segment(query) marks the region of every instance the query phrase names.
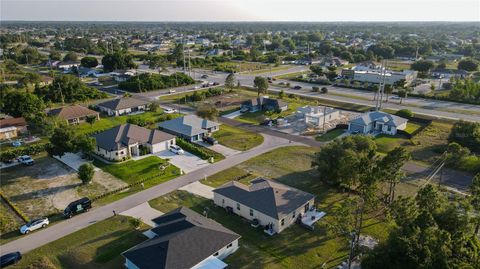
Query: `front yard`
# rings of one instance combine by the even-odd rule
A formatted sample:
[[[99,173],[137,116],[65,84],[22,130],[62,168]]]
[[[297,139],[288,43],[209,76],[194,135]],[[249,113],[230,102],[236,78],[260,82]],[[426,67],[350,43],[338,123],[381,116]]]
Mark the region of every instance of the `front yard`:
[[[344,129],[335,129],[330,131],[329,131],[326,133],[315,137],[315,141],[316,140],[320,142],[327,142],[333,140],[339,136],[346,132],[346,130]]]
[[[263,143],[263,136],[259,134],[239,128],[223,124],[221,126],[219,131],[213,133],[213,137],[219,141],[219,143],[227,147],[237,150],[242,150],[242,151],[250,149],[259,145]]]
[[[112,268],[122,268],[124,261],[121,255],[122,252],[146,240],[146,237],[141,233],[145,229],[145,225],[139,230],[135,230],[129,222],[129,218],[122,216],[116,216],[92,225],[88,227],[24,254],[23,258],[18,264],[11,267],[12,269],[17,268],[41,268],[50,269],[61,268],[76,269],[103,268],[107,269]]]

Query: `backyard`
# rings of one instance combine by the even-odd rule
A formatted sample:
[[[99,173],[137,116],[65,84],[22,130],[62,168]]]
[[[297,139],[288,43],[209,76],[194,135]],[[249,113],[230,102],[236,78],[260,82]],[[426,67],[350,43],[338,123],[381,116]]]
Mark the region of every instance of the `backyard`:
[[[147,228],[143,225],[138,231],[130,224],[129,218],[122,216],[116,216],[94,224],[84,229],[78,231],[24,254],[22,260],[10,268],[43,268],[47,269],[64,268],[72,269],[107,268],[122,268],[124,261],[121,255],[122,252],[146,240],[146,237],[141,233]]]
[[[213,133],[213,137],[218,140],[219,143],[227,147],[238,150],[246,150],[250,149],[259,145],[263,142],[263,136],[259,134],[239,128],[223,124],[221,126],[219,131]]]

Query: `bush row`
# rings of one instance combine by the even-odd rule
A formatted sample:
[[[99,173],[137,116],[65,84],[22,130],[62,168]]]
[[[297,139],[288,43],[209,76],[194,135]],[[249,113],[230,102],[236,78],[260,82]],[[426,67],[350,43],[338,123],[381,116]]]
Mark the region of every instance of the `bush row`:
[[[196,145],[185,140],[181,138],[177,138],[175,143],[183,149],[199,157],[204,160],[206,160],[212,157],[216,157],[212,154],[200,146]]]
[[[14,159],[19,156],[26,155],[34,155],[42,152],[46,150],[49,145],[49,143],[41,143],[37,144],[34,144],[26,146],[3,151],[0,154],[0,161],[5,162],[10,161]]]
[[[29,222],[29,218],[17,207],[0,191],[1,200],[2,198],[16,214],[26,222]]]

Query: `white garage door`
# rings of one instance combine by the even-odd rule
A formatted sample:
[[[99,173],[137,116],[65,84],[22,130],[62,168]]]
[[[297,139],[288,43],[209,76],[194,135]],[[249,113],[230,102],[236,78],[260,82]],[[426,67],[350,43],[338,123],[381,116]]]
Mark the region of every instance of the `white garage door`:
[[[155,144],[152,145],[152,153],[155,153],[160,152],[166,150],[168,150],[168,141],[163,141],[165,142],[162,142]]]

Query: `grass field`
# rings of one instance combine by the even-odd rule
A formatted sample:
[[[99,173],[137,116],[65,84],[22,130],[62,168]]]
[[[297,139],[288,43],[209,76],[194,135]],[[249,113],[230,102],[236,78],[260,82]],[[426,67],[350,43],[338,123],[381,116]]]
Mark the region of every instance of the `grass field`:
[[[126,162],[115,164],[107,164],[99,160],[95,160],[94,163],[96,166],[129,184],[131,184],[147,178],[152,178],[144,183],[146,188],[159,184],[174,178],[180,174],[180,170],[166,161],[155,156],[151,156],[138,160],[131,160]],[[160,168],[164,165],[168,166],[163,170]]]
[[[213,137],[217,139],[219,143],[227,147],[238,150],[242,150],[242,151],[250,149],[259,145],[263,142],[263,136],[259,134],[239,128],[223,124],[217,132],[213,133]]]
[[[408,146],[412,144],[408,138],[402,135],[398,134],[394,136],[381,134],[375,137],[374,140],[377,146],[377,151],[381,152],[382,153],[387,153],[397,147],[403,147]]]
[[[136,231],[130,224],[127,217],[121,216],[117,216],[94,224],[86,228],[73,233],[60,239],[24,254],[22,260],[11,268],[47,268],[45,269],[57,268],[76,269],[103,268],[107,269],[114,268],[121,268],[124,261],[120,254],[133,246],[146,240],[146,238],[142,233],[142,229]],[[50,264],[50,268],[45,265]],[[44,267],[39,264],[44,264]]]
[[[336,138],[342,134],[347,130],[343,129],[336,129],[331,131],[330,131],[325,134],[321,135],[320,135],[315,138],[317,141],[324,142],[330,141]]]

